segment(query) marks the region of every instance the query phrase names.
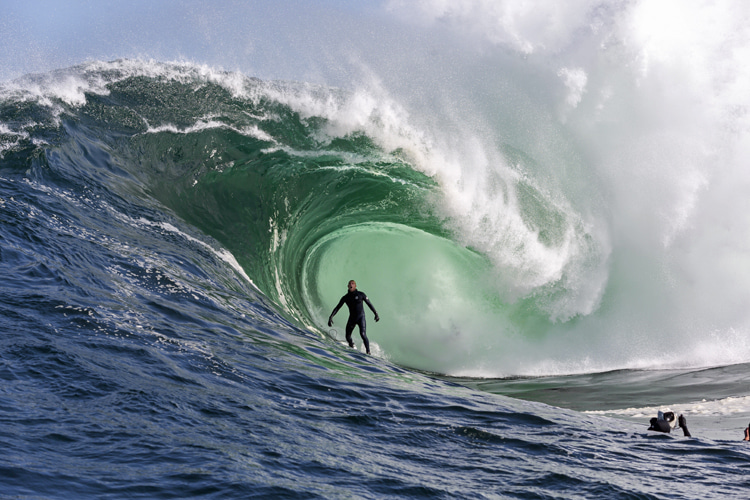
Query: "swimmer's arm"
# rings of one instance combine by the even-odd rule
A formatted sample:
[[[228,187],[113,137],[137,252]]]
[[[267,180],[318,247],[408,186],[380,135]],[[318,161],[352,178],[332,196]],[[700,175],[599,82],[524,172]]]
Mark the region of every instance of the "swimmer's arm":
[[[687,427],[686,420],[684,416],[680,415],[678,419],[679,426],[682,428],[684,436],[687,437],[692,437]]]

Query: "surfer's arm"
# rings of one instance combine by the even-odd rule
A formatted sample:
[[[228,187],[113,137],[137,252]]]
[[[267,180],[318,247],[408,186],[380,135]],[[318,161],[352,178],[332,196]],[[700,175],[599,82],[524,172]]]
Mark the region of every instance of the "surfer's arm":
[[[333,326],[333,316],[335,316],[344,303],[345,299],[346,296],[343,296],[340,300],[338,304],[333,310],[328,320],[328,325],[329,327]]]
[[[367,297],[365,297],[364,301],[372,311],[373,312],[375,316],[374,318],[377,323],[379,320],[379,316],[373,305]]]

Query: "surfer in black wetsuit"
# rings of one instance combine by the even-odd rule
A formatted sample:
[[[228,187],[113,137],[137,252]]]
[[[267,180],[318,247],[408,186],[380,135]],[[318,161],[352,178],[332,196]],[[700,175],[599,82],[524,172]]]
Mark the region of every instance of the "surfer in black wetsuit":
[[[370,354],[369,341],[366,335],[366,323],[363,302],[367,304],[374,314],[375,321],[379,322],[379,316],[374,307],[367,297],[365,293],[357,290],[356,282],[352,279],[348,284],[348,293],[342,297],[337,305],[329,317],[328,322],[330,328],[333,324],[333,318],[345,302],[349,310],[349,317],[345,328],[347,344],[353,348],[354,344],[352,338],[352,333],[355,326],[359,325],[360,334],[365,346],[367,354]]]
[[[669,411],[665,412],[659,411],[657,417],[651,418],[649,430],[668,433],[675,427],[675,417],[673,412]],[[678,426],[682,428],[684,436],[691,437],[691,435],[687,427],[686,420],[683,415],[679,415],[677,422]]]

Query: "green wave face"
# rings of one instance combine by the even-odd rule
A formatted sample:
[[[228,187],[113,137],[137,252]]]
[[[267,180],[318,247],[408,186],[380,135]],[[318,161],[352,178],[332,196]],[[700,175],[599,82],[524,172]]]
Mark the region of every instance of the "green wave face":
[[[405,225],[389,223],[362,223],[344,227],[328,234],[309,249],[303,269],[303,295],[310,317],[317,318],[320,325],[324,322],[332,307],[345,292],[349,279],[356,278],[359,288],[366,292],[382,318],[377,327],[368,326],[371,339],[382,346],[387,346],[387,353],[394,361],[427,370],[451,365],[456,361],[455,350],[466,351],[472,349],[464,334],[475,330],[481,317],[493,313],[482,298],[487,295],[482,278],[491,267],[485,258],[445,238]],[[346,315],[345,311],[338,318],[338,337],[342,336]]]
[[[94,114],[126,129],[127,139],[116,140],[119,156],[138,168],[132,173],[144,179],[148,192],[187,221],[217,239],[231,251],[260,290],[280,306],[280,312],[299,325],[330,336],[327,319],[352,278],[370,297],[383,319],[376,324],[369,313],[368,331],[380,354],[406,366],[435,371],[465,370],[470,359],[490,347],[499,349],[509,318],[489,279],[493,268],[487,257],[456,242],[435,209],[443,196],[435,179],[416,170],[403,149],[386,150],[361,130],[335,135],[328,130],[331,121],[322,116],[304,116],[278,101],[279,94],[299,92],[298,88],[247,80],[242,98],[234,97],[223,86],[198,80],[177,81],[131,77],[108,84],[106,96],[90,95],[80,115]],[[346,310],[336,317],[335,335],[343,340]],[[169,105],[141,107],[128,104],[161,101]],[[493,331],[477,339],[476,332]],[[334,91],[327,91],[326,99],[335,97]]]
[[[72,68],[85,93],[72,101],[56,100],[64,126],[77,128],[102,143],[130,183],[126,189],[139,189],[224,245],[283,316],[302,327],[331,336],[326,320],[351,278],[370,296],[382,319],[377,325],[368,312],[368,334],[379,354],[407,367],[450,374],[502,374],[527,372],[539,356],[541,341],[547,342],[547,358],[567,349],[561,359],[575,358],[591,332],[581,331],[578,345],[564,337],[598,300],[601,281],[587,279],[588,270],[600,267],[604,254],[580,217],[534,179],[534,163],[525,153],[509,148],[504,152],[505,171],[470,167],[488,161],[470,145],[456,163],[409,123],[390,101],[379,102],[367,94],[289,83],[267,82],[195,67],[119,61]],[[344,311],[336,319],[335,336],[343,339]],[[590,287],[594,300],[579,299]],[[452,177],[463,168],[463,177]]]

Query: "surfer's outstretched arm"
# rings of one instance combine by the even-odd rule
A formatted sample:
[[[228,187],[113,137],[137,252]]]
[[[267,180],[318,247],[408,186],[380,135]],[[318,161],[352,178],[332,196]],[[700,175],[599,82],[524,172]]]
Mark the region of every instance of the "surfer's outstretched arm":
[[[343,296],[340,300],[338,304],[333,310],[328,320],[328,325],[329,327],[333,326],[333,316],[335,316],[344,303],[345,301],[345,297],[347,296]]]
[[[364,301],[372,311],[373,312],[375,316],[374,318],[377,323],[379,320],[379,316],[373,305],[370,301],[369,298],[365,297]]]

